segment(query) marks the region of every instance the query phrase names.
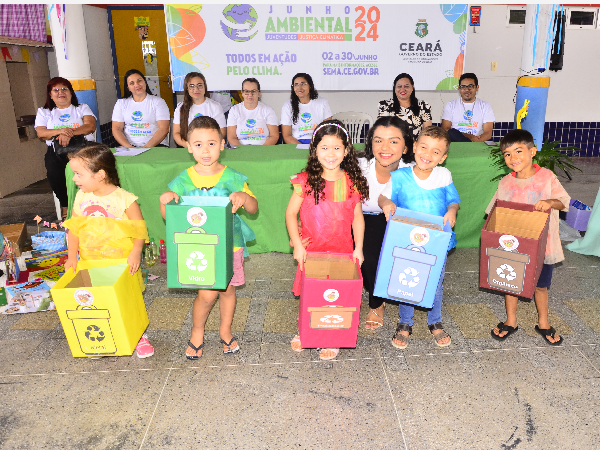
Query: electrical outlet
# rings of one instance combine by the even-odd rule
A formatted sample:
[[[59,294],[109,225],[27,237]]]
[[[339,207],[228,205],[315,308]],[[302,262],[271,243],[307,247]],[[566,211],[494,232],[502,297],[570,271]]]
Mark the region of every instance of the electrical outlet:
[[[491,65],[491,71],[497,71],[497,62],[492,62]]]

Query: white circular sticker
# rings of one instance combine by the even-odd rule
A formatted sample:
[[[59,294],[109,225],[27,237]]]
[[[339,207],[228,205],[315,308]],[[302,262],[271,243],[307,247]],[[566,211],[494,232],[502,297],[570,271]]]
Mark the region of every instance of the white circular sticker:
[[[88,306],[92,304],[94,300],[94,298],[92,294],[87,290],[83,289],[79,289],[74,292],[74,297],[77,302],[78,303],[83,306]]]
[[[332,302],[336,301],[339,297],[339,293],[337,290],[333,289],[329,289],[324,292],[323,297],[326,301],[331,302]]]
[[[417,227],[412,229],[410,233],[410,239],[413,244],[419,246],[423,246],[427,244],[429,240],[429,234],[428,230],[422,227]]]
[[[207,215],[205,211],[200,207],[193,207],[188,210],[187,215],[187,219],[190,225],[195,226],[201,226],[205,224],[207,220]]]
[[[499,239],[499,243],[502,248],[507,251],[515,251],[518,247],[519,246],[519,242],[517,238],[511,235],[502,235]]]

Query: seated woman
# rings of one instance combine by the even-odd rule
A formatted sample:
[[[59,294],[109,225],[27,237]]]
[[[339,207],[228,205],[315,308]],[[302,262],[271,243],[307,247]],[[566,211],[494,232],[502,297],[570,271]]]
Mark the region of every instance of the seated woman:
[[[422,129],[432,125],[431,108],[427,102],[417,99],[415,93],[414,86],[414,82],[411,76],[406,73],[402,73],[395,78],[394,83],[393,98],[390,100],[384,100],[379,103],[378,117],[389,116],[396,116],[407,123],[414,139],[416,139]]]
[[[96,118],[92,111],[87,104],[79,103],[71,83],[66,78],[56,77],[50,80],[47,85],[47,97],[45,105],[38,109],[35,121],[35,129],[39,138],[44,139],[48,148],[45,157],[45,164],[48,180],[54,193],[60,202],[63,218],[67,215],[68,201],[65,172],[68,159],[66,154],[60,155],[55,153],[52,139],[56,137],[59,144],[67,147],[72,137],[78,135],[84,135],[87,140],[93,141],[96,128]]]
[[[205,77],[201,73],[195,72],[189,72],[184,79],[184,100],[178,104],[174,112],[173,127],[173,137],[176,143],[182,147],[186,147],[186,138],[188,130],[188,126],[195,117],[202,116],[208,116],[213,118],[218,124],[221,129],[222,135],[225,136],[226,130],[226,122],[222,106],[218,103],[210,98],[207,92],[207,85]]]
[[[242,90],[243,102],[235,105],[230,109],[227,124],[227,139],[231,145],[272,145],[276,144],[279,138],[278,119],[273,109],[269,106],[259,101],[261,92],[259,82],[254,78],[246,78],[242,84]]]
[[[144,76],[140,71],[133,69],[125,73],[124,80],[124,98],[116,101],[112,117],[112,133],[117,142],[122,146],[127,148],[136,147],[169,147],[167,138],[170,122],[170,112],[166,103],[162,98],[152,95]]]
[[[283,139],[286,144],[297,144],[301,143],[306,144],[310,143],[315,128],[319,123],[332,118],[332,113],[328,102],[325,98],[320,98],[310,75],[306,73],[299,73],[294,76],[292,82],[290,99],[282,106],[281,119],[282,133]]]

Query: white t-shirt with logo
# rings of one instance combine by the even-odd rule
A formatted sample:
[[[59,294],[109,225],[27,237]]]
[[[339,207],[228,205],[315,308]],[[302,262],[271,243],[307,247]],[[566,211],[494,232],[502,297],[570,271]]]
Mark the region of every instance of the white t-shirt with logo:
[[[328,101],[323,98],[319,98],[311,100],[306,104],[299,103],[299,112],[297,122],[293,125],[292,118],[292,105],[290,99],[283,105],[281,115],[281,124],[291,126],[293,138],[299,139],[312,139],[313,131],[323,120],[332,116],[332,113]]]
[[[35,121],[35,128],[42,126],[48,129],[77,128],[83,125],[83,116],[92,116],[97,119],[87,104],[82,103],[77,106],[71,105],[63,109],[56,107],[51,110],[42,107],[38,109]],[[90,141],[94,141],[94,136],[92,132],[84,137]],[[46,140],[46,145],[52,145],[52,140]]]
[[[482,100],[476,98],[475,102],[471,103],[464,103],[461,98],[446,103],[442,116],[442,120],[446,120],[452,122],[452,127],[463,133],[479,136],[483,133],[483,123],[495,122],[495,117],[490,104]]]
[[[246,109],[243,102],[233,106],[230,110],[227,122],[227,126],[236,126],[236,134],[241,144],[248,145],[263,145],[265,141],[269,138],[269,131],[267,125],[279,126],[279,122],[273,108],[259,101],[257,107],[252,110]]]
[[[124,123],[124,133],[128,141],[133,145],[137,147],[144,147],[158,129],[157,120],[164,120],[170,121],[170,112],[166,103],[162,98],[148,94],[142,102],[135,102],[133,97],[117,100],[113,112],[112,121]],[[160,144],[168,145],[167,136]]]
[[[222,106],[215,101],[209,98],[205,98],[205,101],[199,105],[193,104],[190,108],[188,119],[188,126],[195,117],[204,116],[212,117],[218,123],[219,127],[224,128],[226,127],[226,122]],[[181,113],[181,108],[184,102],[180,102],[175,109],[173,123],[174,124],[180,125]]]
[[[228,111],[232,106],[232,99],[229,91],[212,91],[210,94],[210,98],[221,105],[224,113]]]

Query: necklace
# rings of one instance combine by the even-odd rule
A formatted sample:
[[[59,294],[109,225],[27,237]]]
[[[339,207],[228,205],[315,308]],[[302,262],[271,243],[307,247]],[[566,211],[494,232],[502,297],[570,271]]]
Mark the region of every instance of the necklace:
[[[471,109],[466,109],[464,102],[463,102],[461,98],[461,105],[462,103],[464,113],[463,116],[464,119],[469,121],[469,123],[472,123],[474,108],[476,104],[476,99],[473,103],[473,108]]]

